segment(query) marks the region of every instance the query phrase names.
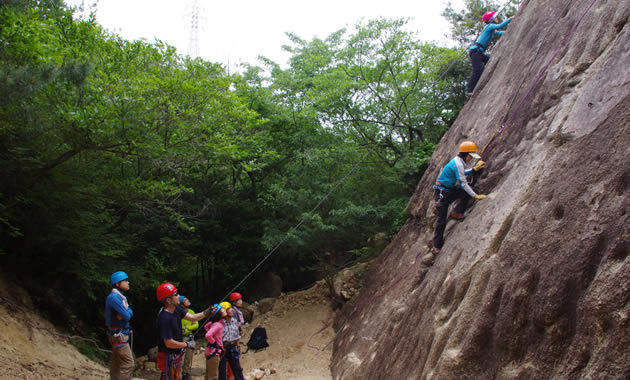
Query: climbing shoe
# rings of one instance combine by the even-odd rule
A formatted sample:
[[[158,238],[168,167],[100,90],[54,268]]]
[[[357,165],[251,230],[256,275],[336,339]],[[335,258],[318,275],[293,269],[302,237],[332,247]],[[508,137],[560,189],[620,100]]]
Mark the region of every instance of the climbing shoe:
[[[453,219],[457,221],[461,221],[466,218],[464,214],[453,211],[450,216]]]
[[[435,247],[432,247],[431,249],[431,253],[435,256],[437,256],[439,253],[440,251],[441,250]]]
[[[473,92],[466,92],[466,96],[469,97],[471,97],[473,94]]]

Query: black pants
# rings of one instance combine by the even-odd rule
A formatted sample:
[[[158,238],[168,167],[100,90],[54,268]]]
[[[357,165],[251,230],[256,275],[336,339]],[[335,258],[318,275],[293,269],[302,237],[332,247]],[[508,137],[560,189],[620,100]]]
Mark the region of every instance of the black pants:
[[[444,243],[443,234],[447,223],[448,215],[448,209],[450,204],[457,200],[460,200],[454,211],[463,214],[466,210],[471,199],[470,195],[461,189],[456,189],[448,191],[435,189],[434,198],[437,211],[437,216],[435,224],[435,228],[433,242],[434,247],[441,249]]]
[[[236,345],[224,347],[225,351],[225,355],[221,359],[219,366],[219,380],[224,380],[227,378],[226,369],[226,363],[229,363],[230,366],[234,375],[235,380],[244,380],[243,372],[242,368],[240,364],[240,355],[241,355],[239,347]]]
[[[472,66],[472,72],[467,85],[467,92],[473,92],[473,91],[483,72],[485,63],[487,63],[489,59],[489,56],[478,49],[474,49],[469,51],[469,56],[471,60]]]

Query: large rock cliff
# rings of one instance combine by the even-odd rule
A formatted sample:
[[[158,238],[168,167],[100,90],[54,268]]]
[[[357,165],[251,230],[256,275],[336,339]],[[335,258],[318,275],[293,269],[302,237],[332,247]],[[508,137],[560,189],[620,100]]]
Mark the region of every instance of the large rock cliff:
[[[589,0],[530,0],[524,3],[497,45],[474,94],[439,145],[408,206],[409,219],[395,239],[378,258],[358,299],[346,306],[336,322],[339,332],[335,340],[332,370],[334,379],[515,378],[630,378],[630,260],[629,256],[630,112],[630,0],[596,0],[562,50],[562,43],[593,1]],[[431,266],[420,260],[433,233],[432,186],[442,167],[455,155],[458,143],[469,138],[484,146],[507,118],[509,123],[484,154],[488,164],[476,187],[489,198],[475,203],[462,223],[448,222],[445,245]],[[541,80],[527,94],[541,72]]]

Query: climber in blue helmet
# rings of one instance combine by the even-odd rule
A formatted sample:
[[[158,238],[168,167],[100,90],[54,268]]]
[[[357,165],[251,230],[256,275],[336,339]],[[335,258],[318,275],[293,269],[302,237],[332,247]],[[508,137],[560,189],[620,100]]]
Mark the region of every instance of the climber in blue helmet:
[[[111,292],[106,299],[105,306],[105,320],[107,328],[107,336],[112,348],[112,354],[110,366],[110,375],[111,379],[131,379],[134,363],[133,355],[129,343],[131,332],[130,320],[133,315],[133,312],[123,292],[128,291],[130,287],[128,275],[122,271],[117,271],[110,276],[110,284],[112,288]]]
[[[474,44],[469,49],[469,55],[472,66],[472,72],[468,82],[466,91],[468,96],[472,95],[474,89],[482,74],[484,69],[484,65],[488,62],[490,57],[485,52],[487,46],[495,35],[501,35],[505,32],[498,30],[507,26],[511,20],[511,18],[506,19],[503,23],[499,23],[495,16],[497,12],[493,11],[489,11],[483,15],[482,20],[486,25]]]

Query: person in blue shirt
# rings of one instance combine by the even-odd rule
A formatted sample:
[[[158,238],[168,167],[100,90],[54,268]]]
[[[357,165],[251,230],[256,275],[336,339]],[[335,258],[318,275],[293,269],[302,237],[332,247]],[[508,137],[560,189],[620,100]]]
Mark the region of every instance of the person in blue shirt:
[[[488,61],[490,57],[485,52],[488,45],[495,35],[501,35],[505,32],[498,30],[506,27],[512,19],[510,18],[499,24],[495,17],[496,11],[489,11],[484,14],[482,18],[483,22],[487,24],[473,45],[469,49],[469,55],[472,65],[472,72],[467,85],[467,95],[472,95],[473,91],[483,72],[484,66]]]
[[[475,193],[468,183],[466,176],[485,168],[485,162],[480,160],[470,170],[465,167],[472,160],[481,158],[477,153],[477,147],[475,143],[471,141],[465,141],[459,145],[459,153],[444,166],[434,186],[434,198],[437,214],[434,233],[432,252],[435,256],[439,253],[444,243],[443,235],[448,219],[448,211],[449,205],[455,201],[459,201],[451,215],[452,219],[462,220],[470,199],[480,200],[486,198],[486,195],[480,195]]]
[[[113,289],[106,299],[105,306],[105,318],[108,340],[112,348],[112,354],[110,366],[110,378],[114,380],[123,379],[127,380],[132,378],[132,372],[134,368],[134,361],[133,356],[129,342],[131,331],[130,320],[133,316],[133,312],[123,292],[128,291],[130,287],[128,276],[124,271],[117,271],[110,276],[110,283]]]

